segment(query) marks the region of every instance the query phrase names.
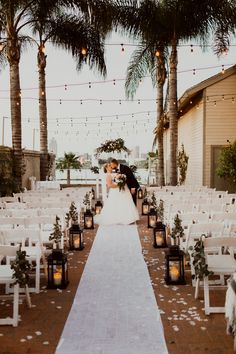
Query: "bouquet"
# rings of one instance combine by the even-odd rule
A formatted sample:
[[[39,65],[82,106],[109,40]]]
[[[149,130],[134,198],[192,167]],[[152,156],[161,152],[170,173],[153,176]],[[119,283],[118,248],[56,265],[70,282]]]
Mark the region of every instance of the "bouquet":
[[[126,179],[126,175],[122,174],[117,174],[115,178],[115,182],[116,182],[118,186],[120,191],[125,189]]]

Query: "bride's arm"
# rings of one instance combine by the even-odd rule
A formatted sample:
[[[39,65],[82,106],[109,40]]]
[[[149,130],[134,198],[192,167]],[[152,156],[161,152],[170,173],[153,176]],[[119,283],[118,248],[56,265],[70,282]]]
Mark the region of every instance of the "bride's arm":
[[[117,183],[114,183],[112,180],[112,176],[111,175],[107,175],[106,180],[106,181],[108,188],[117,188]]]

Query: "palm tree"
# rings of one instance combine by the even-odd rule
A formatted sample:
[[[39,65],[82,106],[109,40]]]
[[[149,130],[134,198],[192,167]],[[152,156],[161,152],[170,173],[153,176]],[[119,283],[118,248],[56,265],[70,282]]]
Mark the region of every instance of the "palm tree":
[[[15,164],[14,173],[19,184],[21,187],[22,171],[22,163],[23,159],[22,152],[21,129],[21,95],[19,65],[22,51],[24,45],[35,40],[27,34],[22,34],[23,30],[28,30],[30,26],[34,32],[39,34],[38,56],[39,76],[40,128],[41,128],[40,141],[41,150],[44,156],[47,154],[47,116],[45,84],[45,76],[46,56],[44,53],[45,42],[50,39],[54,44],[59,45],[67,50],[72,51],[72,55],[77,59],[77,68],[80,69],[83,63],[88,63],[91,67],[96,66],[104,76],[106,72],[104,57],[104,50],[101,39],[104,38],[104,33],[110,29],[111,21],[111,13],[108,7],[109,4],[107,0],[90,0],[86,1],[82,0],[0,0],[0,5],[1,9],[0,16],[1,52],[7,59],[10,69],[10,94],[11,114],[12,136],[12,143],[15,159]],[[43,157],[44,172],[47,168],[47,156]],[[81,53],[82,46],[88,49],[86,57]],[[46,177],[46,171],[42,175]],[[107,10],[102,18],[105,9]],[[76,15],[71,15],[73,11]],[[97,6],[97,13],[95,10]]]
[[[20,34],[21,24],[24,15],[25,1],[19,1],[1,0],[0,3],[1,8],[0,19],[0,25],[1,37],[4,38],[1,43],[1,54],[4,55],[8,62],[10,70],[10,103],[11,115],[12,137],[12,142],[14,157],[14,169],[13,173],[19,186],[21,186],[22,170],[22,165],[23,157],[22,153],[21,130],[21,106],[20,83],[19,64],[22,45],[24,41],[24,36]]]
[[[37,43],[38,51],[37,57],[39,77],[39,109],[40,131],[41,172],[41,179],[45,180],[47,173],[47,160],[48,150],[47,127],[46,79],[45,77],[46,61],[45,46],[49,41],[56,46],[71,52],[76,59],[77,65],[77,69],[80,70],[83,64],[87,64],[92,68],[96,67],[99,73],[105,77],[106,73],[106,69],[104,55],[104,47],[102,42],[106,34],[111,28],[111,7],[107,0],[99,1],[85,1],[79,0],[63,1],[53,0],[47,1],[45,7],[45,0],[40,0],[31,3],[30,9],[29,24],[33,30],[33,34],[39,38]],[[67,7],[67,3],[73,7],[73,14],[68,14]]]
[[[166,70],[167,50],[164,50],[163,45],[159,44],[155,41],[154,43],[141,43],[138,48],[133,54],[127,72],[126,84],[125,85],[127,97],[133,96],[137,89],[142,78],[146,76],[148,72],[152,79],[153,85],[157,87],[157,116],[156,120],[157,124],[156,133],[156,141],[158,153],[157,176],[157,182],[159,186],[163,186],[165,184],[164,175],[164,163],[163,140],[164,115],[163,102],[164,102],[163,97],[164,86],[166,79]]]
[[[177,47],[181,41],[186,41],[192,38],[200,37],[204,41],[207,37],[208,33],[215,23],[217,18],[223,18],[225,10],[229,5],[228,0],[204,0],[200,2],[193,0],[162,0],[158,1],[150,0],[142,0],[138,1],[134,0],[117,0],[117,13],[115,19],[115,24],[126,30],[135,37],[139,36],[148,43],[156,41],[158,43],[162,42],[164,46],[167,44],[171,47],[171,53],[169,59],[169,72],[168,115],[170,131],[170,182],[173,186],[177,184],[177,143],[178,137],[177,120],[178,116],[177,97],[177,74],[178,57]]]
[[[68,153],[64,153],[64,157],[63,158],[59,158],[56,163],[56,168],[63,172],[65,170],[67,170],[67,184],[70,184],[70,170],[73,169],[81,169],[81,164],[79,160],[78,162],[78,158],[74,153],[70,152]]]

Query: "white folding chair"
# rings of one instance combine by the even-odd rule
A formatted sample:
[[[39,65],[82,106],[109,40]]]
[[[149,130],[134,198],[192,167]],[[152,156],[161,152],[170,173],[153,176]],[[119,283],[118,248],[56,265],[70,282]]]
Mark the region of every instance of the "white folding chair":
[[[213,238],[206,238],[204,241],[204,249],[206,260],[208,266],[208,270],[216,275],[224,276],[229,275],[236,271],[236,261],[234,257],[234,254],[236,250],[236,238],[230,237],[219,237]],[[205,276],[203,281],[204,289],[204,304],[205,314],[208,315],[211,313],[225,313],[225,307],[213,306],[210,305],[210,290],[218,288],[222,289],[222,285],[212,286],[210,285],[209,276]],[[228,254],[223,254],[221,249],[228,250]],[[217,248],[220,250],[216,255],[215,251]],[[225,289],[225,283],[224,286]]]
[[[13,315],[12,317],[0,318],[0,325],[13,325],[15,328],[18,324],[19,302],[19,284],[13,284],[15,283],[15,279],[13,279],[13,271],[11,268],[10,264],[2,265],[0,263],[0,284],[6,284],[4,285],[9,286],[13,285]],[[20,248],[16,246],[6,246],[0,245],[0,258],[7,257],[11,257],[11,258],[16,256],[16,252]]]
[[[27,255],[30,262],[35,262],[36,266],[35,267],[35,287],[29,287],[29,291],[39,293],[40,289],[40,261],[42,257],[42,259],[44,270],[45,275],[47,274],[46,270],[47,268],[46,263],[46,259],[44,254],[44,250],[41,238],[41,230],[19,229],[15,229],[11,230],[5,230],[0,232],[4,240],[4,243],[9,245],[14,244],[21,244],[21,250],[25,250]],[[10,291],[9,287],[7,291]]]

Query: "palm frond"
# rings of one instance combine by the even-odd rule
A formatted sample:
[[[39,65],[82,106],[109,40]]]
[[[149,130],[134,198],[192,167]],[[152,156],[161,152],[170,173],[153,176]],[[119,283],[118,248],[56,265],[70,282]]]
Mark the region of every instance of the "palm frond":
[[[50,40],[57,46],[71,52],[77,63],[77,69],[80,70],[84,64],[88,64],[91,69],[96,68],[104,77],[106,74],[106,68],[104,56],[104,49],[103,38],[94,26],[90,25],[89,26],[83,17],[78,17],[70,15],[61,15],[56,21],[52,21],[47,24],[47,30],[50,35]],[[85,56],[82,52],[82,48],[86,49],[87,53]]]
[[[139,45],[138,49],[135,50],[132,55],[130,63],[127,69],[127,73],[125,85],[126,96],[129,97],[133,98],[133,97],[139,86],[141,80],[145,77],[148,72],[152,74],[155,69],[155,57],[153,51],[150,51],[150,48],[144,43]]]

